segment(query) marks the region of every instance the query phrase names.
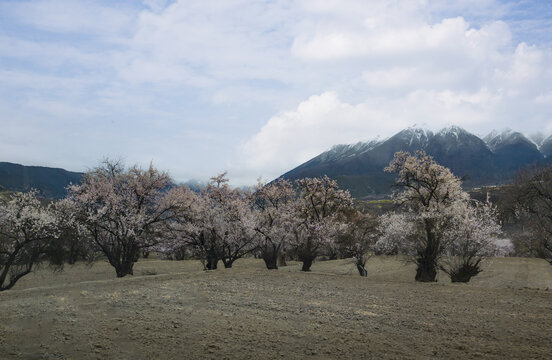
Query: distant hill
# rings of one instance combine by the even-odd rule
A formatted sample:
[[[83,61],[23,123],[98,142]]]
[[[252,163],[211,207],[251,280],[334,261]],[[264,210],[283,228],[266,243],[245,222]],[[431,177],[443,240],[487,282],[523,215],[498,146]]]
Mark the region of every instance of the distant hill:
[[[60,198],[66,195],[65,187],[71,183],[79,183],[82,177],[82,173],[66,171],[65,169],[36,166],[27,166],[6,162],[0,162],[0,188],[13,191],[27,191],[33,188],[39,190],[42,196],[53,198]]]
[[[337,180],[341,187],[350,190],[353,196],[360,198],[380,197],[391,192],[391,188],[396,174],[387,174],[383,171],[397,151],[407,151],[413,153],[419,150],[423,150],[434,157],[437,162],[451,169],[454,174],[462,178],[466,187],[472,187],[501,184],[509,182],[517,171],[522,167],[537,163],[544,163],[552,152],[552,137],[542,141],[542,152],[535,143],[520,133],[509,130],[501,132],[493,132],[482,139],[457,126],[452,126],[435,133],[421,128],[408,128],[383,141],[362,142],[350,145],[338,145],[280,176],[292,180],[304,177],[311,177],[327,175]]]

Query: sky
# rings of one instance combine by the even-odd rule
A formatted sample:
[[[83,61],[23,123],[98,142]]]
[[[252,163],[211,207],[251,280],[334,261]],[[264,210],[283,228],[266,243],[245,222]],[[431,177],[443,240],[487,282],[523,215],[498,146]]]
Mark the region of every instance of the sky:
[[[385,138],[409,126],[423,126],[433,130],[455,124],[481,136],[495,129],[511,128],[529,134],[537,132],[552,133],[552,1],[443,0],[308,0],[300,1],[118,0],[0,0],[0,161],[65,168],[76,172],[90,169],[106,157],[123,159],[128,165],[153,166],[168,171],[176,181],[203,180],[226,170],[234,185],[249,185],[260,177],[269,181],[337,144]]]

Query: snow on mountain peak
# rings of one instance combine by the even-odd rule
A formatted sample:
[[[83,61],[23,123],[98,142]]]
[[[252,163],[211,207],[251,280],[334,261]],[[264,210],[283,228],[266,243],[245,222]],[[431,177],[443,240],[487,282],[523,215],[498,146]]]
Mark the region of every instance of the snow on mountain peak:
[[[466,130],[458,126],[453,125],[445,128],[441,129],[438,134],[442,136],[451,135],[458,139],[459,136],[468,133]]]
[[[507,145],[511,145],[517,143],[528,143],[538,147],[538,145],[533,141],[529,139],[521,133],[508,128],[499,131],[495,130],[490,133],[486,136],[483,139],[492,151],[494,151],[499,147]]]
[[[415,127],[410,127],[396,134],[408,142],[410,147],[413,143],[423,144],[427,143],[434,135],[432,131],[425,128]]]
[[[374,140],[364,142],[360,141],[354,144],[340,144],[332,146],[332,148],[325,152],[319,155],[321,162],[327,162],[339,160],[350,156],[355,155],[366,152],[372,149],[381,142],[378,135]]]

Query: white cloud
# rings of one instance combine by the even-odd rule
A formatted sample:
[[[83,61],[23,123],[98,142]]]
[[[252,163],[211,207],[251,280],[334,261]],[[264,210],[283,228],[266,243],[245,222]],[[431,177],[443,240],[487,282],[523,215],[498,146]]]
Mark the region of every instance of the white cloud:
[[[133,15],[129,8],[122,8],[123,6],[114,7],[104,6],[95,1],[51,0],[39,0],[37,1],[22,1],[6,4],[0,8],[18,18],[18,20],[40,29],[48,31],[62,33],[97,34],[111,34],[118,33],[128,28]]]
[[[388,115],[378,110],[373,110],[366,104],[350,105],[340,100],[336,92],[326,92],[319,95],[311,96],[308,100],[301,102],[295,110],[287,111],[272,117],[260,131],[243,145],[242,149],[247,161],[247,167],[270,176],[278,176],[282,172],[311,158],[335,144],[366,140],[380,134],[386,134],[407,124],[409,122],[391,121]]]
[[[438,23],[432,25],[428,23],[394,26],[368,19],[368,25],[355,31],[318,31],[313,34],[301,34],[294,40],[291,53],[300,58],[308,60],[332,60],[351,57],[375,58],[393,56],[402,56],[415,53],[427,53],[435,51],[442,53],[446,52],[463,56],[474,57],[489,56],[495,50],[508,44],[510,39],[510,33],[507,25],[501,21],[493,22],[478,29],[470,28],[468,22],[462,17],[444,19]]]
[[[27,159],[38,153],[45,159],[71,157],[67,164],[100,159],[102,154],[122,155],[131,162],[151,159],[170,168],[174,176],[209,176],[227,167],[238,181],[251,182],[258,176],[275,177],[337,143],[349,143],[391,133],[418,122],[434,127],[455,123],[474,131],[507,127],[530,132],[545,128],[552,123],[552,79],[549,24],[540,14],[521,12],[518,4],[496,0],[461,0],[447,3],[440,0],[339,0],[271,1],[237,0],[218,2],[195,0],[149,0],[127,3],[98,0],[0,1],[0,119],[9,141],[1,146],[6,157]],[[26,141],[21,134],[29,128],[55,143],[60,141],[77,150],[59,154],[45,140],[28,145],[26,156],[17,144]]]
[[[501,88],[488,88],[484,86],[474,91],[418,89],[409,92],[405,95],[393,96],[389,94],[369,98],[352,105],[341,100],[336,92],[325,92],[300,103],[295,110],[287,111],[272,117],[260,131],[249,139],[242,147],[242,152],[248,161],[246,166],[251,173],[261,173],[276,177],[326,150],[335,144],[348,143],[371,139],[379,136],[386,137],[406,127],[418,123],[434,130],[451,125],[459,125],[477,133],[484,133],[498,127],[508,127],[528,132],[542,130],[551,120],[550,91],[532,99],[526,94],[513,97]],[[543,118],[541,114],[548,114],[548,118]],[[520,127],[522,120],[528,122]],[[542,106],[536,109],[535,102]]]
[[[535,102],[538,103],[547,104],[552,105],[552,91],[547,92],[542,94],[540,94],[535,98]]]
[[[552,114],[549,101],[552,77],[549,69],[552,58],[550,51],[534,45],[512,43],[511,28],[502,20],[490,20],[477,27],[473,26],[463,17],[443,18],[434,23],[429,23],[424,2],[415,2],[406,10],[395,7],[400,2],[388,1],[374,12],[378,16],[370,16],[360,10],[354,15],[346,14],[348,22],[336,25],[335,20],[339,13],[330,21],[322,17],[296,35],[291,48],[292,55],[312,66],[331,69],[339,67],[358,70],[356,81],[352,71],[346,73],[355,91],[342,87],[336,92],[323,92],[300,103],[297,109],[279,114],[269,119],[265,126],[245,143],[242,149],[249,159],[248,166],[259,171],[270,171],[276,177],[338,143],[348,143],[371,138],[376,134],[387,136],[409,125],[422,123],[433,129],[456,124],[478,133],[484,133],[494,128],[509,127],[528,132],[542,130],[552,121]],[[320,5],[308,2],[313,12],[332,13],[335,3]],[[490,1],[478,8],[482,13],[496,4]],[[354,103],[339,98],[353,97],[357,99]]]

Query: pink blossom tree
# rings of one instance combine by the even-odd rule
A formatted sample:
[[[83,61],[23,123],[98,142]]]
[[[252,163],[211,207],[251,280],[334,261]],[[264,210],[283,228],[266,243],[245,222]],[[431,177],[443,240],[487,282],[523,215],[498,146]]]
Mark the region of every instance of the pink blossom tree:
[[[290,235],[293,229],[296,205],[296,193],[291,183],[288,180],[280,179],[268,185],[260,183],[257,186],[254,193],[254,203],[256,211],[256,217],[255,230],[258,234],[257,241],[257,248],[266,265],[267,269],[278,269],[278,260],[283,250],[290,239]]]
[[[340,223],[340,215],[352,206],[352,199],[349,192],[340,190],[336,181],[326,176],[322,178],[306,178],[295,181],[299,191],[299,195],[295,211],[296,215],[291,244],[299,259],[303,263],[301,271],[309,271],[314,259],[323,253],[324,249],[336,241],[337,233]]]
[[[100,166],[90,171],[83,176],[82,184],[70,186],[68,198],[75,203],[77,220],[86,227],[90,235],[91,247],[103,253],[114,268],[118,278],[133,273],[133,265],[138,259],[141,251],[152,247],[164,239],[159,234],[165,231],[168,222],[177,217],[179,212],[186,207],[188,198],[186,189],[182,187],[175,187],[169,175],[156,169],[151,165],[146,171],[135,166],[127,169],[119,162],[105,160]]]
[[[196,196],[187,218],[182,218],[181,225],[181,242],[192,248],[194,253],[203,261],[205,270],[215,270],[217,265],[220,259],[226,268],[230,268],[236,260],[244,256],[254,250],[256,234],[254,230],[255,220],[252,208],[252,197],[248,192],[238,189],[232,189],[228,184],[228,179],[225,172],[210,179],[209,185]]]
[[[378,231],[377,232],[378,221],[376,217],[372,215],[352,208],[350,211],[346,212],[342,224],[338,227],[337,236],[337,241],[339,252],[345,258],[352,258],[356,267],[360,275],[365,277],[368,273],[365,267],[367,261],[371,256],[377,239]]]
[[[164,253],[173,254],[182,253],[184,249],[188,249],[194,257],[199,258],[202,262],[205,270],[216,270],[222,255],[222,245],[218,236],[216,236],[219,213],[217,208],[212,206],[209,198],[205,196],[205,191],[199,193],[193,193],[193,199],[190,204],[188,211],[181,213],[178,218],[178,221],[171,223],[172,237],[173,240],[168,247],[164,247]]]
[[[0,291],[12,288],[20,278],[30,273],[35,265],[46,259],[53,239],[57,237],[56,220],[49,207],[43,207],[37,197],[37,190],[32,190],[26,193],[15,193],[7,203],[0,205]]]

